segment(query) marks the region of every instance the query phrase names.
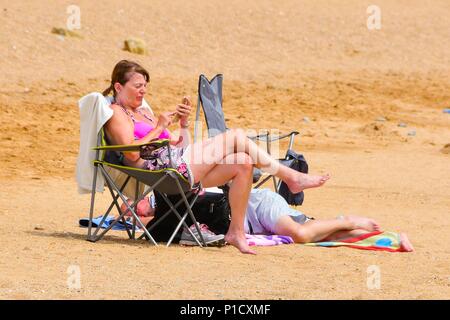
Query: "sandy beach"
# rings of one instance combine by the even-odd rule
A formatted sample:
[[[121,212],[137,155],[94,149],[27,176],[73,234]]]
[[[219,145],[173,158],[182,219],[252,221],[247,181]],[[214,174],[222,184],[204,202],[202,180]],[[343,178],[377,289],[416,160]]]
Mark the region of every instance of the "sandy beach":
[[[449,299],[450,292],[450,114],[443,112],[450,104],[450,3],[446,1],[376,1],[382,13],[381,30],[369,30],[367,25],[369,1],[337,1],[199,1],[61,1],[35,0],[16,2],[0,0],[0,147],[3,153],[0,175],[0,240],[2,247],[0,258],[0,299],[377,299]],[[330,173],[333,177],[324,187],[305,191],[305,203],[298,209],[317,218],[331,218],[341,214],[363,215],[376,219],[384,230],[407,233],[416,251],[410,253],[394,253],[358,250],[349,248],[318,248],[292,244],[257,248],[257,256],[241,255],[234,247],[202,248],[153,246],[143,241],[127,240],[126,233],[113,232],[97,244],[86,241],[86,230],[78,227],[78,219],[89,216],[90,196],[78,194],[75,173],[79,142],[79,121],[78,100],[87,93],[105,90],[113,67],[121,59],[137,60],[150,71],[147,99],[156,113],[173,109],[183,95],[190,95],[196,101],[198,75],[204,74],[211,78],[218,73],[224,74],[224,109],[228,127],[279,132],[300,131],[293,148],[306,157],[311,173]],[[79,6],[81,15],[79,37],[62,36],[51,33],[53,27],[66,28],[69,5]],[[148,45],[146,56],[123,51],[123,41],[131,37],[141,38]],[[370,266],[379,268],[381,276],[380,288],[374,289],[367,285]],[[81,288],[71,289],[67,282],[74,267],[80,271]],[[98,194],[99,208],[109,200],[110,193]]]

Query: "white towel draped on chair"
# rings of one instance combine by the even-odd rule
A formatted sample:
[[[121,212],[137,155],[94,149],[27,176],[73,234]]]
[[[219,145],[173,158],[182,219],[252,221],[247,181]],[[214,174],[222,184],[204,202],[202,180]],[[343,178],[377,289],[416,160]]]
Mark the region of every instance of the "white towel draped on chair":
[[[77,161],[76,174],[76,178],[78,185],[78,192],[81,194],[90,193],[92,190],[92,184],[94,172],[94,167],[93,162],[95,159],[95,151],[91,149],[97,146],[98,134],[105,124],[113,116],[113,111],[110,107],[112,100],[112,96],[104,97],[101,93],[93,92],[83,97],[79,100],[80,122],[80,140],[79,151]],[[134,199],[135,191],[135,181],[133,178],[128,184],[124,192],[127,197]],[[102,175],[98,172],[96,184],[96,192],[103,192],[105,182]],[[118,172],[113,174],[115,181],[125,180],[120,176],[124,173]],[[142,107],[148,109],[153,115],[153,111],[144,99]],[[111,170],[116,170],[108,168]]]

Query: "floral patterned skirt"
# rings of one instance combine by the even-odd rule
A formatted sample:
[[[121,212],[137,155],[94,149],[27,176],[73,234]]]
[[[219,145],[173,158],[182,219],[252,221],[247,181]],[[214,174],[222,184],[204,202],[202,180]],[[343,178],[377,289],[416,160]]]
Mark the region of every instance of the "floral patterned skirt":
[[[185,149],[178,147],[168,145],[157,149],[151,152],[150,156],[147,155],[144,163],[143,168],[149,170],[160,170],[170,168],[176,169],[185,179],[189,181],[190,185],[193,186],[193,181],[194,181],[192,173],[187,162],[183,157],[183,155],[186,151],[189,146]]]

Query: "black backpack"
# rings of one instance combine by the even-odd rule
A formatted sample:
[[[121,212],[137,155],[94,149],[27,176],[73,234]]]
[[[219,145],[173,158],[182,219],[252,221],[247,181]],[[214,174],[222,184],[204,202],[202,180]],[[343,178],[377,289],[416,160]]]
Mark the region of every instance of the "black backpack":
[[[226,190],[223,194],[208,192],[201,194],[193,206],[192,211],[198,223],[208,225],[209,229],[216,234],[226,234],[231,220],[231,213]],[[150,232],[155,241],[160,242],[167,242],[180,221],[172,211],[169,215]],[[147,225],[147,229],[155,223],[170,209],[159,192],[154,191],[156,205],[155,216]],[[183,198],[179,195],[167,196],[173,204],[175,204]],[[186,207],[183,202],[177,207],[177,211],[181,214],[185,213]],[[178,243],[180,239],[183,228],[181,227],[174,238],[173,242]],[[189,227],[193,224],[192,220],[188,214],[185,221]]]
[[[292,150],[288,150],[285,159],[280,161],[283,164],[297,171],[304,173],[308,173],[308,165],[303,155],[299,154]],[[304,193],[303,191],[299,193],[293,194],[288,188],[287,183],[282,182],[279,189],[278,193],[287,201],[289,205],[301,205],[304,200]]]

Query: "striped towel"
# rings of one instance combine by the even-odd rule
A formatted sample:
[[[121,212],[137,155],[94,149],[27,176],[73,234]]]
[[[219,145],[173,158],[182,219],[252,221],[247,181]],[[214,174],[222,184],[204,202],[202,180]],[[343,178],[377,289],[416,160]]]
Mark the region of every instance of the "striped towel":
[[[399,233],[383,231],[375,231],[351,238],[336,241],[309,243],[304,244],[307,246],[332,247],[346,246],[347,247],[365,250],[373,250],[395,252],[410,252],[414,250],[405,233]]]

